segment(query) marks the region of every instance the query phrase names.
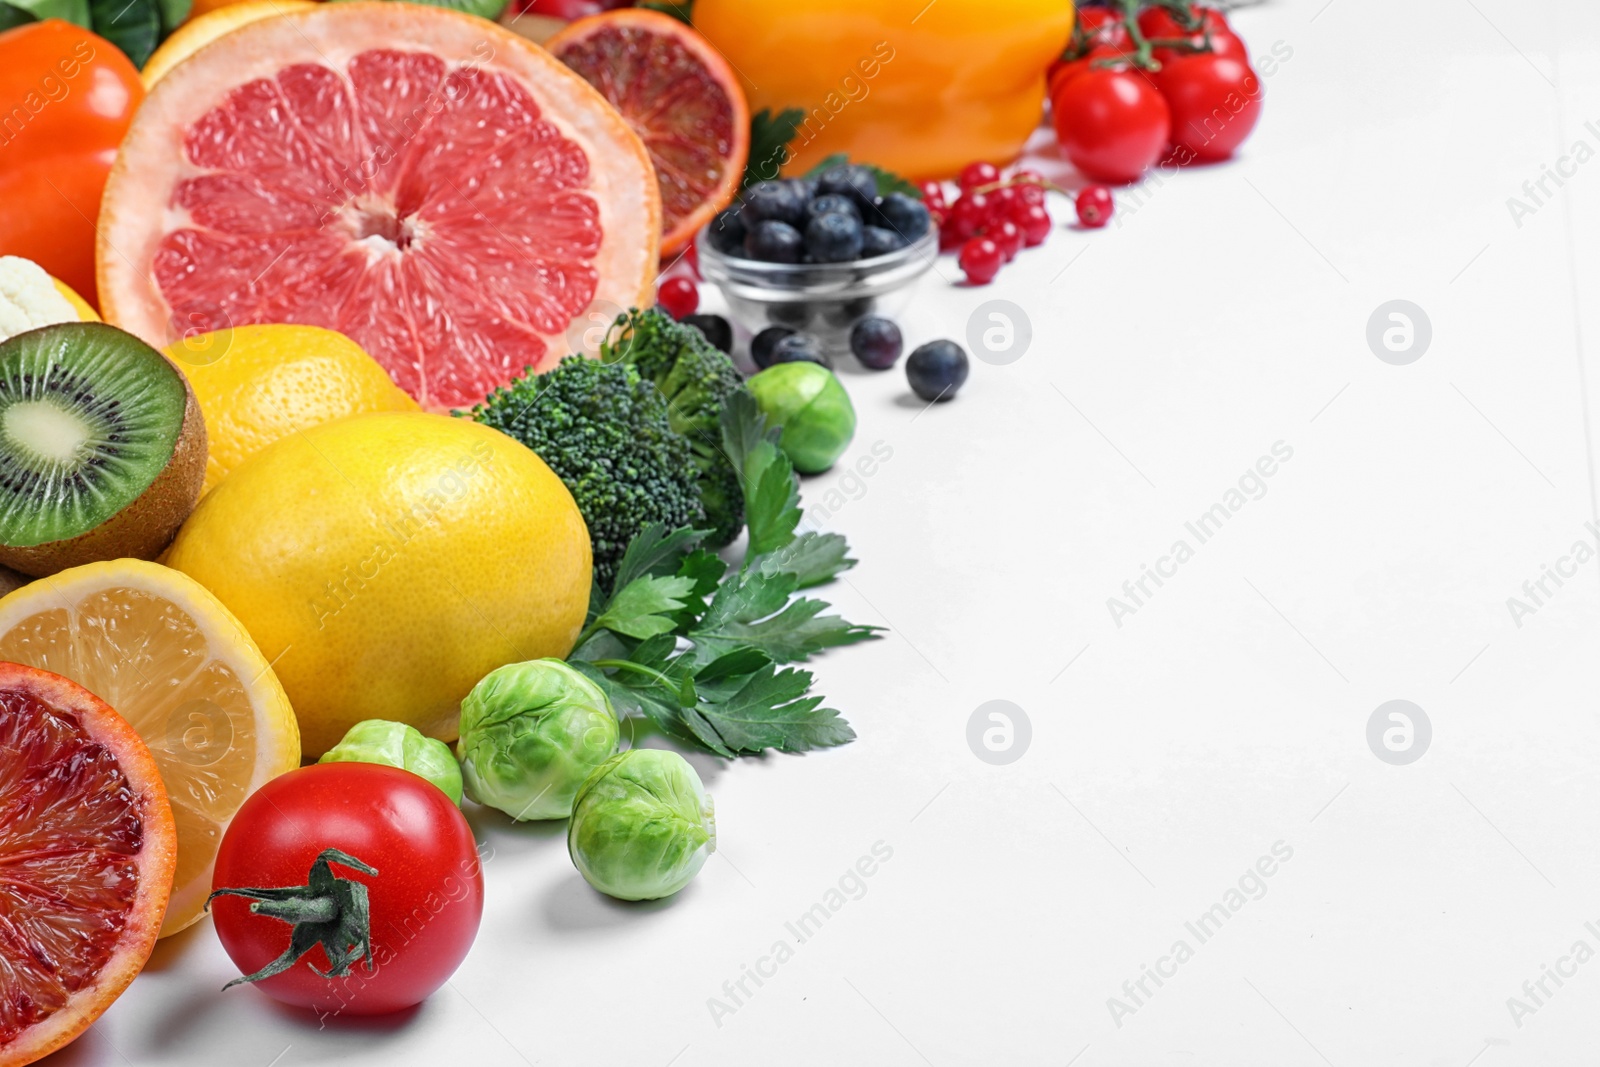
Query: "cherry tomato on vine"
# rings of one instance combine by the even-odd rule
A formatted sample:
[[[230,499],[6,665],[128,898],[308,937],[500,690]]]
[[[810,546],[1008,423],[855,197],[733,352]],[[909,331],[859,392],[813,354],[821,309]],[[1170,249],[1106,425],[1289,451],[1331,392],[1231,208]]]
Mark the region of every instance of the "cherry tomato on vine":
[[[1129,71],[1100,69],[1088,71],[1064,84],[1055,97],[1053,119],[1062,149],[1077,169],[1092,180],[1114,183],[1135,182],[1161,155],[1170,135],[1171,117],[1164,97],[1146,77]]]
[[[224,835],[215,865],[212,911],[224,949],[249,980],[278,1001],[319,1011],[366,1015],[388,1013],[418,1004],[446,981],[464,959],[476,935],[483,909],[483,880],[474,836],[457,806],[433,783],[408,771],[377,764],[342,762],[308,766],[269,781],[245,801]]]
[[[1180,164],[1192,162],[1214,162],[1230,157],[1255,128],[1262,108],[1262,84],[1250,66],[1237,58],[1201,53],[1173,58],[1149,76],[1167,102],[1171,115],[1170,137],[1174,160]]]
[[[1068,62],[1058,64],[1051,69],[1048,81],[1048,90],[1052,100],[1065,84],[1093,68],[1097,61],[1103,66],[1113,65],[1109,62],[1117,59],[1116,69],[1126,69],[1126,64],[1121,62],[1125,55],[1120,49],[1106,45],[1097,45],[1081,58]]]
[[[1212,53],[1248,60],[1244,42],[1231,29],[1222,13],[1215,9],[1195,6],[1191,8],[1199,18],[1199,25],[1191,30],[1180,24],[1172,12],[1164,7],[1152,7],[1141,13],[1138,19],[1140,30],[1147,39],[1184,40],[1197,47],[1205,43],[1209,34]],[[1193,53],[1171,48],[1155,48],[1154,57],[1163,63],[1170,59]]]
[[[1083,36],[1099,44],[1108,45],[1116,49],[1126,50],[1130,43],[1120,12],[1112,8],[1083,8],[1078,11],[1078,27]]]

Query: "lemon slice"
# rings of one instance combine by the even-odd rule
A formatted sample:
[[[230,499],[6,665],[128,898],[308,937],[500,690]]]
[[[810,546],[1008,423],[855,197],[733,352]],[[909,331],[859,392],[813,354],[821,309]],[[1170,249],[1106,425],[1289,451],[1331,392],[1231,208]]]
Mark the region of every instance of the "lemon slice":
[[[77,682],[123,715],[150,748],[167,790],[177,831],[177,871],[160,936],[177,932],[201,918],[222,833],[247,796],[270,779],[299,766],[300,734],[288,698],[269,665],[243,627],[215,597],[186,575],[154,563],[124,559],[80,566],[34,582],[0,599],[0,660],[49,670]]]

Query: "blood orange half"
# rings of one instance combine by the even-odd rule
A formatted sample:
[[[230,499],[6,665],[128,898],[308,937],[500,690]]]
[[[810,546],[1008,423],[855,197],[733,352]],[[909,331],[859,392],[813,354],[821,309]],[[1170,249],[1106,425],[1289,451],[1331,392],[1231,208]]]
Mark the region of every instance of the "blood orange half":
[[[77,684],[48,671],[0,662],[0,1067],[27,1065],[78,1037],[122,992],[148,960],[162,922],[175,866],[175,830],[165,790],[151,755],[132,727],[107,705]]]
[[[734,199],[749,152],[750,119],[744,91],[729,64],[699,33],[674,18],[648,9],[618,9],[578,20],[554,36],[546,47],[608,99],[641,137],[655,165],[662,202],[662,256],[672,256],[689,243],[699,229]]]
[[[106,319],[162,347],[199,332],[245,324],[300,323],[335,329],[357,341],[424,407],[443,409],[474,404],[529,365],[545,370],[575,347],[566,337],[570,325],[651,299],[660,224],[660,200],[649,156],[627,123],[585,82],[528,41],[483,19],[413,4],[355,2],[326,5],[247,25],[206,46],[159,81],[138,113],[107,185],[100,221],[97,273]]]

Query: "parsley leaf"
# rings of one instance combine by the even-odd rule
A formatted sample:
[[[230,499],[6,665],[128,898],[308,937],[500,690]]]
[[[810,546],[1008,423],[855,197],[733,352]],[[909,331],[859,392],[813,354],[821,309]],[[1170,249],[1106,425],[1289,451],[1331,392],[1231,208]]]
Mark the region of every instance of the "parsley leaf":
[[[741,477],[744,492],[749,558],[755,558],[783,547],[793,540],[802,515],[799,503],[798,479],[788,458],[778,445],[781,429],[769,426],[752,395],[744,392],[730,395],[725,401],[721,417],[724,450]]]
[[[596,619],[594,625],[628,636],[642,639],[671,633],[679,626],[675,614],[685,608],[695,591],[696,582],[693,578],[672,576],[668,577],[645,576],[632,581],[613,597],[603,613]]]
[[[898,192],[916,199],[923,199],[923,194],[919,187],[895,173],[872,164],[860,164],[873,174],[876,182],[878,195],[883,196]],[[806,173],[805,177],[817,177],[828,170],[850,163],[848,153],[833,153],[821,160]]]
[[[769,748],[797,752],[847,743],[857,736],[835,709],[821,707],[822,696],[806,696],[813,679],[809,672],[796,669],[777,670],[769,665],[751,674],[730,679],[730,684],[708,691],[692,712],[691,727],[699,734],[707,730],[713,731],[724,747],[737,752],[760,752]]]
[[[805,110],[790,107],[774,114],[770,109],[764,109],[752,116],[750,142],[747,165],[741,183],[742,189],[758,182],[777,178],[780,169],[789,159],[789,147],[806,117]]]
[[[787,544],[761,556],[755,562],[755,566],[767,573],[786,572],[795,576],[799,588],[803,589],[828,582],[843,572],[855,566],[857,561],[848,556],[849,546],[844,537],[838,534],[809,531],[799,535]]]
[[[697,662],[707,663],[740,649],[755,649],[777,664],[803,661],[823,650],[873,639],[882,628],[853,624],[835,615],[821,615],[830,605],[811,598],[790,599],[796,588],[795,576],[787,572],[766,573],[752,569],[722,583],[698,625],[687,636],[695,646],[691,654]]]

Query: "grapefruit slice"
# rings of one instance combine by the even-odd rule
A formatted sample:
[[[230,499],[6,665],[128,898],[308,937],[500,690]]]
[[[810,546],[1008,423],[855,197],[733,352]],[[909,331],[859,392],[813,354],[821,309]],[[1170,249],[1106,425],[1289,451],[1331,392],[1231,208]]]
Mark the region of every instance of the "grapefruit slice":
[[[298,10],[313,9],[313,0],[237,0],[224,7],[217,7],[192,17],[156,48],[141,70],[140,77],[147,90],[174,67],[211,42],[246,24]]]
[[[106,187],[96,252],[102,305],[107,320],[161,347],[187,335],[246,324],[297,323],[334,329],[357,341],[426,409],[470,406],[529,366],[546,370],[574,348],[568,328],[651,300],[659,245],[660,199],[648,154],[626,122],[589,85],[536,46],[491,22],[435,7],[356,0],[253,22],[209,44],[161,78],[136,116]]]
[[[655,166],[662,204],[662,256],[674,256],[718,212],[733,202],[748,158],[750,119],[744,91],[729,64],[699,33],[670,16],[650,10],[629,8],[606,12],[576,21],[547,41],[548,49],[598,90],[620,112],[643,141]]]
[[[0,661],[0,1067],[27,1065],[74,1040],[103,1013],[140,971],[154,947],[173,877],[176,842],[166,791],[149,750],[126,721],[86,689],[54,673]]]
[[[218,844],[226,827],[247,796],[270,779],[299,766],[301,748],[297,723],[281,684],[241,624],[213,595],[185,575],[152,562],[117,560],[70,569],[23,587],[0,600],[0,660],[22,663],[64,675],[113,705],[145,742],[165,785],[180,846],[170,901],[163,890],[164,919],[156,913],[162,937],[185,928],[202,916]],[[0,858],[0,900],[4,893],[4,860]],[[0,970],[0,1006],[4,1003],[5,976]],[[0,916],[0,953],[4,945],[4,919]]]

